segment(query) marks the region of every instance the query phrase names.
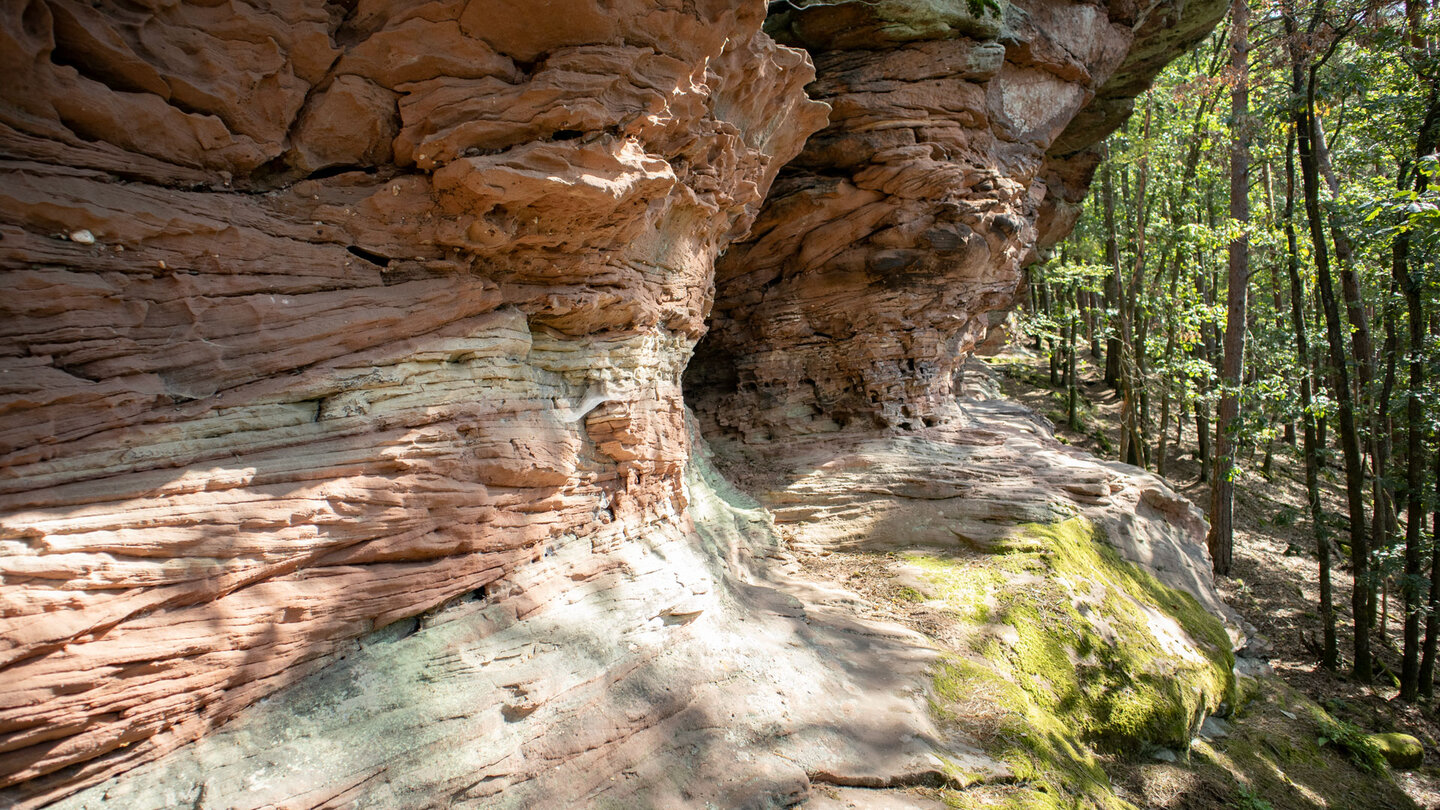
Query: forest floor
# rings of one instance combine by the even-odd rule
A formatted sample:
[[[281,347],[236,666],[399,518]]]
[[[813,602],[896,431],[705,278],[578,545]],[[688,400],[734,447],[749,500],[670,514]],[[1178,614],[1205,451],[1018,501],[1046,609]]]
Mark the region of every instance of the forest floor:
[[[1220,594],[1259,631],[1246,653],[1267,659],[1277,678],[1337,717],[1372,732],[1405,732],[1420,739],[1427,750],[1426,763],[1419,770],[1393,773],[1398,785],[1422,808],[1440,807],[1440,699],[1409,705],[1397,701],[1398,687],[1392,674],[1400,670],[1399,642],[1402,616],[1391,587],[1383,638],[1375,644],[1383,668],[1373,685],[1360,684],[1347,677],[1352,651],[1349,567],[1339,551],[1334,552],[1334,599],[1340,627],[1340,651],[1345,660],[1339,673],[1318,666],[1320,628],[1315,540],[1305,501],[1303,463],[1298,453],[1277,441],[1269,480],[1260,473],[1264,448],[1239,456],[1235,492],[1235,541],[1232,576],[1218,578]],[[1069,430],[1065,423],[1065,388],[1050,386],[1048,359],[1012,353],[990,361],[1002,374],[1005,393],[1053,421],[1059,439],[1103,458],[1116,458],[1119,445],[1119,397],[1103,383],[1103,369],[1086,359],[1079,365],[1081,430]],[[1208,513],[1210,491],[1193,456],[1195,445],[1194,420],[1186,420],[1180,442],[1175,442],[1173,420],[1165,476],[1174,488]],[[1346,513],[1342,470],[1333,459],[1321,472],[1323,513],[1336,519],[1331,537],[1340,536]],[[1152,414],[1158,415],[1158,403],[1151,403]]]

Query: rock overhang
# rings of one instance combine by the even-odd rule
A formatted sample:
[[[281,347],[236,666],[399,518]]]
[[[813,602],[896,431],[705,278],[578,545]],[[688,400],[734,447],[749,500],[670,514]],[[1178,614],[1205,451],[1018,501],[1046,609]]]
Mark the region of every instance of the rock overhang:
[[[697,338],[713,330],[692,374],[694,402],[713,437],[746,431],[767,441],[817,432],[926,429],[955,421],[954,363],[983,330],[985,312],[1008,305],[1025,261],[1068,229],[1063,205],[1084,194],[1093,137],[1116,124],[1165,51],[1203,33],[1205,4],[1149,16],[1108,81],[1099,78],[1119,47],[1074,44],[1133,24],[1134,10],[1079,4],[794,4],[767,24],[804,40],[817,66],[762,34],[762,3],[599,6],[486,2],[315,7],[282,3],[221,19],[202,7],[107,11],[37,0],[6,12],[6,69],[26,78],[0,93],[6,163],[0,170],[0,267],[8,290],[1,489],[7,698],[0,710],[0,778],[32,802],[162,754],[341,655],[364,633],[478,591],[523,615],[553,591],[507,587],[559,546],[586,548],[600,560],[662,526],[687,525],[683,470],[690,453],[680,381]],[[720,410],[706,379],[743,391]],[[568,581],[579,588],[607,567],[596,563]],[[1070,124],[1059,118],[1090,95]],[[1060,87],[1070,101],[1044,103]]]

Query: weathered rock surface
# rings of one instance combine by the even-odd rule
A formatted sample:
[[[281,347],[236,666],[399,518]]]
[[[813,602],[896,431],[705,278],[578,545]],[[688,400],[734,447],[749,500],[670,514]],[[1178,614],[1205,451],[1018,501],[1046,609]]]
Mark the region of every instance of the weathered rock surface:
[[[1126,560],[1153,572],[1166,585],[1191,594],[1210,612],[1227,620],[1237,647],[1243,643],[1240,618],[1215,593],[1206,543],[1204,514],[1161,479],[1131,465],[1101,460],[1056,441],[1052,425],[1020,404],[1002,397],[986,363],[973,359],[962,366],[960,397],[954,402],[965,418],[910,434],[796,438],[787,442],[785,454],[772,454],[736,439],[716,441],[722,470],[768,508],[785,537],[796,549],[886,551],[929,549],[948,554],[985,553],[1009,541],[1024,524],[1050,524],[1080,515],[1102,530],[1106,541]]]
[[[1133,99],[1174,54],[1208,33],[1225,9],[1224,3],[1076,3],[1051,0],[894,2],[793,0],[766,24],[782,40],[810,50],[818,72],[809,92],[833,106],[829,124],[781,174],[748,240],[730,249],[716,268],[716,298],[712,326],[687,374],[687,392],[709,431],[724,430],[758,443],[818,433],[932,426],[955,418],[953,377],[964,356],[986,333],[989,312],[1010,306],[1025,267],[1071,230],[1100,153],[1094,145],[1128,116]]]
[[[716,473],[703,452],[690,463],[684,484],[694,529],[662,524],[607,556],[617,564],[593,576],[594,554],[573,545],[560,546],[507,582],[518,593],[546,595],[541,606],[521,617],[505,598],[462,602],[347,645],[345,659],[263,703],[245,709],[223,728],[173,753],[63,800],[55,808],[308,807],[783,807],[938,808],[946,805],[905,787],[972,789],[1015,782],[1010,766],[987,755],[964,725],[936,714],[933,669],[951,651],[937,640],[873,616],[876,606],[850,590],[813,581],[781,541],[772,516]],[[1197,642],[1176,627],[1167,635],[1158,616],[1152,644],[1171,645],[1177,657],[1194,656]],[[998,414],[992,426],[1026,437],[1028,414],[1019,408]],[[976,474],[987,478],[1009,473],[1005,462],[974,458]],[[1158,532],[1186,529],[1149,514],[1134,519]],[[553,583],[581,577],[585,586],[560,593]],[[1017,529],[1014,516],[996,514],[992,521]],[[839,476],[829,479],[837,490],[854,482]]]
[[[16,796],[46,797],[169,750],[264,695],[333,660],[345,641],[468,593],[508,592],[505,610],[525,616],[552,595],[499,584],[553,550],[582,549],[590,564],[570,573],[577,588],[623,563],[607,553],[678,521],[686,505],[679,476],[688,454],[678,377],[703,326],[713,254],[747,228],[774,174],[825,116],[801,91],[812,75],[807,58],[762,34],[763,3],[550,3],[545,9],[514,2],[198,5],[98,9],[83,2],[9,3],[0,30],[0,62],[9,77],[0,91],[0,324],[0,787],[26,783]]]
[[[682,476],[691,453],[680,379],[715,301],[714,335],[690,380],[707,431],[754,442],[839,428],[966,430],[950,376],[990,310],[1007,305],[1026,259],[1064,234],[1094,158],[1088,146],[1123,116],[1129,97],[1219,14],[1216,3],[1100,6],[1035,0],[992,11],[947,1],[790,7],[769,28],[816,59],[762,33],[763,3],[473,0],[110,5],[32,0],[0,11],[0,321],[0,801],[33,807],[154,761],[309,674],[325,671],[196,747],[148,766],[176,802],[237,804],[249,793],[284,806],[324,806],[374,796],[378,806],[417,806],[439,794],[472,803],[553,793],[586,804],[610,791],[662,803],[799,796],[811,781],[870,786],[939,779],[928,756],[965,749],[927,724],[922,673],[933,655],[915,638],[810,608],[846,600],[745,568],[743,542],[703,543]],[[725,661],[778,663],[743,680],[757,709],[731,720]],[[857,711],[836,721],[833,695],[851,692],[886,708],[869,727]],[[450,619],[396,642],[402,623],[448,603]],[[627,785],[594,782],[601,761],[639,769]],[[731,783],[733,754],[759,757],[753,783]],[[475,746],[424,773],[391,763],[447,758],[463,738]],[[715,256],[752,229],[755,234],[713,273]],[[738,622],[762,629],[765,641],[719,631]],[[370,746],[345,734],[362,714]]]
[[[61,808],[189,806],[197,801],[234,808],[346,806],[351,807],[785,807],[811,797],[812,783],[871,787],[948,784],[947,764],[996,779],[1009,779],[1007,768],[937,727],[927,707],[926,673],[938,654],[922,637],[901,627],[855,619],[848,608],[855,595],[796,579],[765,512],[733,491],[703,463],[696,463],[685,483],[698,532],[663,524],[610,555],[617,565],[600,575],[587,575],[595,561],[587,549],[563,545],[511,582],[517,590],[545,592],[554,581],[582,574],[587,584],[521,618],[504,601],[465,602],[401,629],[360,640],[343,660],[274,699],[241,712],[227,727],[172,755],[66,800]]]

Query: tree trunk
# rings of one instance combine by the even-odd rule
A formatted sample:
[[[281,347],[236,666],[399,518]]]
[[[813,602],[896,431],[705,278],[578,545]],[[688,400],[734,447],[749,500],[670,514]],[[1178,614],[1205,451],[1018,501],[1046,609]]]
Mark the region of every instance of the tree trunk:
[[[1067,367],[1066,371],[1067,387],[1067,423],[1070,430],[1078,432],[1081,428],[1078,415],[1077,343],[1076,335],[1079,323],[1078,310],[1078,293],[1072,288],[1069,293],[1070,307],[1068,326]]]
[[[1431,539],[1432,563],[1430,578],[1430,592],[1428,600],[1429,613],[1427,618],[1424,650],[1419,681],[1421,693],[1427,697],[1432,696],[1434,683],[1434,666],[1437,650],[1440,645],[1440,444],[1432,436],[1432,444],[1435,448],[1433,473],[1435,484],[1432,519],[1432,535]]]
[[[1372,549],[1389,549],[1398,533],[1392,485],[1386,483],[1390,470],[1393,422],[1389,413],[1389,404],[1395,386],[1397,361],[1395,355],[1398,343],[1393,314],[1387,307],[1381,310],[1381,321],[1385,324],[1386,340],[1381,355],[1387,357],[1385,374],[1376,405],[1371,416],[1372,429],[1369,438],[1373,468],[1372,487],[1372,514],[1371,527]],[[1390,572],[1382,572],[1382,586],[1385,590],[1379,639],[1382,645],[1387,644]],[[1416,640],[1402,653],[1402,657],[1415,656],[1415,661],[1407,662],[1412,677],[1418,670],[1418,621],[1416,627]],[[1400,592],[1405,603],[1405,613],[1418,609],[1418,600],[1413,605],[1403,582]],[[1392,280],[1389,298],[1395,298],[1398,285]],[[1418,575],[1418,561],[1414,574]]]
[[[1051,293],[1049,279],[1037,282],[1041,311],[1046,323],[1054,323],[1053,313],[1054,305]],[[1059,387],[1059,362],[1057,356],[1058,342],[1051,332],[1050,336],[1046,337],[1045,341],[1048,345],[1049,371],[1051,387]]]
[[[1162,389],[1161,396],[1161,410],[1158,428],[1158,444],[1155,452],[1156,472],[1161,478],[1165,477],[1167,471],[1168,435],[1168,430],[1171,408],[1171,394],[1170,387],[1167,383]]]
[[[1281,335],[1286,332],[1285,317],[1286,307],[1278,273],[1272,270],[1269,276],[1276,334]],[[1292,418],[1284,423],[1281,441],[1292,447],[1296,446],[1297,440],[1295,423]],[[1268,203],[1273,226],[1273,214],[1274,208],[1273,191],[1270,187],[1270,181],[1267,160],[1267,192],[1272,197]],[[1266,464],[1266,479],[1270,479],[1269,467],[1271,451],[1267,445]],[[1297,366],[1303,371],[1308,365],[1302,360]],[[1287,201],[1287,205],[1293,206],[1293,199]]]
[[[1368,683],[1373,677],[1369,638],[1373,622],[1368,541],[1365,523],[1363,496],[1364,481],[1344,339],[1347,327],[1342,322],[1334,287],[1320,204],[1318,161],[1313,147],[1315,122],[1314,112],[1318,65],[1310,65],[1307,71],[1296,46],[1294,54],[1293,73],[1296,91],[1303,88],[1305,104],[1296,114],[1299,152],[1306,210],[1331,358],[1333,386],[1336,395],[1340,438],[1346,474],[1351,544],[1351,563],[1355,583],[1352,596],[1355,630],[1353,675],[1359,681]],[[1308,71],[1308,80],[1300,81]]]
[[[1121,354],[1122,424],[1128,428],[1128,435],[1122,438],[1122,444],[1128,452],[1122,451],[1122,459],[1141,468],[1148,467],[1148,440],[1145,434],[1144,409],[1146,380],[1144,351],[1145,341],[1145,320],[1141,315],[1139,300],[1144,284],[1147,249],[1147,228],[1151,199],[1148,193],[1149,166],[1147,153],[1142,153],[1136,163],[1134,200],[1131,206],[1134,214],[1131,243],[1134,248],[1134,256],[1128,281],[1122,289]],[[1147,101],[1141,139],[1148,144],[1153,117],[1153,105]]]
[[[1030,310],[1037,315],[1042,313],[1040,294],[1040,282],[1034,275],[1039,272],[1038,266],[1028,271],[1027,278],[1027,285],[1029,292]],[[1034,344],[1034,351],[1038,353],[1043,351],[1043,338],[1039,329],[1033,336]]]
[[[1086,304],[1085,313],[1086,336],[1089,343],[1089,351],[1092,359],[1098,360],[1102,358],[1099,330],[1097,328],[1095,311],[1097,306],[1097,294],[1093,291],[1087,290],[1083,293]]]
[[[1336,262],[1341,280],[1341,289],[1351,336],[1351,355],[1355,362],[1357,388],[1356,397],[1357,429],[1368,427],[1363,440],[1371,460],[1373,521],[1371,527],[1370,549],[1378,550],[1389,546],[1388,494],[1382,484],[1387,460],[1378,445],[1379,436],[1383,429],[1381,416],[1374,406],[1375,352],[1368,318],[1358,277],[1354,271],[1352,243],[1341,226],[1333,209],[1326,213]],[[1325,179],[1332,198],[1339,197],[1338,181],[1330,167],[1330,161],[1323,125],[1312,109],[1312,147],[1321,177]],[[1373,579],[1368,583],[1370,590],[1368,600],[1373,615],[1377,582]],[[1383,638],[1387,628],[1383,621],[1377,625]],[[1311,67],[1313,85],[1316,67]]]
[[[1161,414],[1158,428],[1159,438],[1155,456],[1157,474],[1163,478],[1166,473],[1168,449],[1167,445],[1168,435],[1167,431],[1171,410],[1171,384],[1167,378],[1161,381]],[[1163,361],[1166,370],[1171,367],[1177,342],[1176,311],[1178,306],[1165,307],[1165,324],[1167,340]],[[1167,289],[1170,301],[1176,301],[1179,271],[1177,266],[1171,268]],[[1179,442],[1179,435],[1177,430],[1177,447]]]
[[[1425,429],[1421,393],[1425,383],[1424,342],[1425,320],[1422,297],[1422,279],[1417,269],[1409,267],[1410,233],[1402,229],[1392,240],[1392,275],[1404,293],[1408,320],[1409,354],[1409,387],[1406,406],[1406,482],[1407,520],[1405,542],[1405,604],[1404,647],[1400,699],[1412,702],[1420,694],[1422,675],[1419,659],[1420,595],[1418,587],[1421,559],[1421,534],[1424,517],[1422,492],[1424,471],[1423,433]],[[1417,141],[1416,158],[1422,157],[1434,151],[1440,138],[1440,89],[1431,83],[1427,113]],[[1427,632],[1426,647],[1432,668],[1423,675],[1427,693],[1433,680],[1434,632]],[[1432,562],[1431,591],[1428,602],[1433,612],[1436,605],[1436,564]],[[1425,192],[1428,181],[1425,172],[1415,170],[1415,191]],[[1403,189],[1408,178],[1401,168],[1399,186]]]
[[[1102,169],[1101,192],[1104,216],[1106,258],[1110,268],[1104,284],[1104,301],[1108,317],[1111,312],[1118,313],[1121,308],[1121,269],[1115,221],[1115,199],[1111,164],[1108,153]],[[1119,387],[1121,353],[1119,336],[1112,321],[1109,326],[1106,344],[1106,367],[1104,379],[1106,385],[1117,391]]]
[[[1432,696],[1437,643],[1440,639],[1440,437],[1431,432],[1431,443],[1434,448],[1434,492],[1431,549],[1432,560],[1425,639],[1419,678],[1420,693],[1427,697]],[[1427,79],[1430,89],[1426,116],[1421,128],[1421,137],[1417,138],[1417,157],[1434,151],[1440,143],[1440,83],[1433,74],[1417,76],[1423,81]],[[1427,52],[1427,44],[1420,28],[1422,8],[1419,2],[1406,2],[1406,8],[1412,47],[1416,54]],[[1408,430],[1415,430],[1417,422],[1410,409],[1416,406],[1414,378],[1418,353],[1411,359],[1411,398],[1407,403]],[[1411,352],[1415,352],[1416,317],[1407,292],[1407,309],[1410,319]],[[1415,489],[1411,489],[1407,496],[1407,520],[1411,525],[1420,523],[1413,509]],[[1415,187],[1423,189],[1428,181],[1424,175],[1416,173]],[[1432,337],[1440,337],[1440,321],[1431,320]],[[1409,240],[1407,235],[1404,247],[1408,263]],[[1410,535],[1407,524],[1407,555]],[[1407,447],[1414,441],[1413,434],[1407,442]]]
[[[1302,369],[1300,388],[1306,495],[1317,552],[1319,588],[1319,602],[1323,639],[1321,665],[1331,670],[1339,669],[1338,641],[1331,580],[1331,549],[1327,530],[1324,524],[1318,484],[1318,442],[1309,362],[1310,350],[1307,333],[1307,319],[1304,312],[1305,292],[1299,270],[1297,238],[1294,225],[1295,175],[1294,157],[1295,135],[1293,128],[1287,144],[1286,161],[1286,182],[1285,231],[1288,245],[1287,268],[1291,293],[1290,308],[1295,335],[1298,366]]]
[[[1229,575],[1233,550],[1233,470],[1236,423],[1239,415],[1240,389],[1243,372],[1248,291],[1249,257],[1248,235],[1243,231],[1230,243],[1227,288],[1227,314],[1223,345],[1221,396],[1217,413],[1218,425],[1211,493],[1211,524],[1207,542],[1216,575]],[[1230,168],[1230,217],[1245,229],[1249,222],[1248,75],[1248,0],[1235,0],[1232,4],[1231,65],[1234,73],[1231,100],[1232,140]]]
[[[1199,465],[1199,480],[1204,483],[1210,480],[1211,462],[1211,434],[1209,414],[1209,406],[1202,397],[1194,403],[1194,414],[1197,437],[1196,453],[1195,458]],[[1202,353],[1202,360],[1208,365],[1213,366],[1216,353],[1214,326],[1207,318],[1201,325],[1202,339],[1198,347]],[[1202,301],[1212,307],[1214,303],[1213,285],[1209,284],[1208,271],[1204,271],[1196,275],[1196,287]],[[1202,396],[1208,391],[1208,383],[1202,380],[1199,385],[1199,391]]]
[[[1128,355],[1130,340],[1129,312],[1116,231],[1116,216],[1115,193],[1111,164],[1108,159],[1102,172],[1102,198],[1105,221],[1107,258],[1110,265],[1109,277],[1113,280],[1113,286],[1107,283],[1107,295],[1113,287],[1113,300],[1115,307],[1115,338],[1107,350],[1107,380],[1121,396],[1121,421],[1119,458],[1128,463],[1133,459],[1131,441],[1133,433],[1131,393],[1129,385]],[[1112,363],[1114,370],[1114,382],[1110,381]]]

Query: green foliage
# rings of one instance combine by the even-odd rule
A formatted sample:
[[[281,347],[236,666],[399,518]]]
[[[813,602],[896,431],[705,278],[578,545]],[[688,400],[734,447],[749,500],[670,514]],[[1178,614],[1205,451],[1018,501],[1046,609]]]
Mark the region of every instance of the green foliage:
[[[989,15],[997,17],[1002,16],[1002,8],[996,0],[966,0],[967,4],[967,9],[972,16],[979,18]]]
[[[1288,506],[1282,506],[1270,519],[1270,525],[1278,527],[1287,527],[1295,525],[1300,515],[1300,511],[1294,507]]]
[[[1386,772],[1387,764],[1384,753],[1371,736],[1354,724],[1336,718],[1322,709],[1314,707],[1313,715],[1319,730],[1317,742],[1320,746],[1333,746],[1344,752],[1356,766],[1367,772],[1378,775]]]
[[[1096,442],[1097,448],[1102,455],[1114,455],[1115,448],[1102,428],[1096,428],[1092,435]]]
[[[1250,56],[1243,72],[1249,90],[1248,113],[1231,113],[1231,93],[1241,72],[1229,66],[1229,26],[1223,24],[1191,54],[1173,62],[1135,102],[1135,113],[1109,137],[1088,198],[1070,237],[1030,271],[1031,295],[1025,321],[1041,350],[1065,362],[1085,343],[1103,347],[1118,367],[1122,446],[1196,457],[1207,466],[1216,460],[1188,426],[1176,441],[1176,420],[1203,413],[1212,428],[1220,394],[1238,394],[1239,416],[1226,426],[1235,464],[1229,480],[1244,483],[1252,465],[1283,476],[1291,454],[1279,445],[1286,432],[1299,438],[1304,417],[1325,418],[1329,442],[1315,449],[1321,481],[1350,488],[1361,511],[1377,509],[1376,484],[1405,511],[1410,438],[1422,439],[1421,507],[1433,509],[1437,482],[1432,447],[1440,426],[1440,165],[1436,134],[1440,127],[1440,6],[1389,1],[1342,2],[1253,6]],[[1430,583],[1415,572],[1418,556],[1401,531],[1385,530],[1355,587],[1375,589],[1382,581],[1403,599],[1399,610],[1413,616]],[[1227,319],[1228,251],[1243,239],[1248,253],[1243,371],[1225,392],[1218,374]],[[1231,221],[1231,145],[1244,143],[1248,149],[1247,221]],[[1340,464],[1340,400],[1351,406],[1344,440],[1361,448],[1363,470],[1345,472]],[[1346,507],[1316,517],[1318,537],[1349,526]],[[1314,113],[1305,133],[1308,182],[1300,176],[1298,119]],[[1339,296],[1339,318],[1321,317],[1320,284]],[[1297,515],[1282,511],[1273,525],[1290,525]],[[1386,525],[1363,513],[1354,525]],[[1351,635],[1362,647],[1370,636],[1363,627]],[[1348,557],[1347,530],[1334,537]],[[1318,270],[1322,250],[1328,257],[1326,278]],[[1417,646],[1412,639],[1405,653],[1413,663]],[[1391,671],[1415,670],[1387,659]],[[1126,454],[1147,465],[1147,453]],[[1197,442],[1182,449],[1170,441]]]
[[[1250,65],[1251,115],[1245,121],[1230,120],[1225,25],[1191,54],[1174,62],[1136,102],[1136,114],[1107,140],[1106,157],[1074,231],[1043,266],[1031,268],[1032,299],[1022,321],[1042,351],[1065,356],[1068,326],[1077,324],[1076,343],[1130,340],[1121,350],[1138,366],[1140,435],[1152,445],[1174,423],[1159,424],[1163,402],[1172,421],[1181,410],[1213,409],[1218,398],[1219,338],[1225,327],[1226,247],[1243,232],[1250,250],[1248,335],[1240,418],[1234,428],[1240,464],[1252,463],[1244,451],[1273,444],[1301,418],[1300,380],[1310,379],[1317,418],[1336,414],[1327,348],[1315,298],[1316,273],[1299,181],[1287,182],[1286,164],[1297,97],[1291,88],[1290,52],[1272,8],[1258,12]],[[1398,359],[1389,401],[1397,435],[1403,435],[1408,379],[1404,363],[1418,352],[1425,362],[1423,429],[1440,429],[1440,340],[1425,323],[1423,343],[1409,347],[1408,315],[1392,272],[1392,248],[1398,236],[1409,238],[1410,268],[1423,288],[1425,318],[1440,314],[1440,163],[1434,155],[1415,157],[1431,84],[1440,80],[1440,10],[1423,6],[1413,32],[1398,2],[1334,7],[1333,13],[1354,15],[1343,36],[1324,26],[1300,37],[1299,51],[1317,56],[1336,43],[1318,74],[1317,105],[1336,191],[1322,178],[1322,232],[1335,222],[1354,251],[1344,268],[1353,272],[1377,348],[1393,333],[1397,351],[1378,353],[1374,386],[1359,393],[1362,431],[1378,405],[1388,357]],[[1228,219],[1229,146],[1244,125],[1251,152],[1250,221],[1244,228]],[[1297,358],[1289,275],[1292,247],[1286,235],[1287,222],[1298,236],[1292,252],[1303,287],[1309,357]],[[1104,176],[1113,179],[1114,233],[1108,231],[1101,188]],[[1428,50],[1412,48],[1413,37],[1432,43]],[[1294,199],[1287,218],[1287,188]],[[1301,23],[1312,9],[1300,6]]]
[[[1244,784],[1240,783],[1237,787],[1238,800],[1232,805],[1239,810],[1273,810],[1272,804],[1260,797]]]

